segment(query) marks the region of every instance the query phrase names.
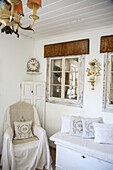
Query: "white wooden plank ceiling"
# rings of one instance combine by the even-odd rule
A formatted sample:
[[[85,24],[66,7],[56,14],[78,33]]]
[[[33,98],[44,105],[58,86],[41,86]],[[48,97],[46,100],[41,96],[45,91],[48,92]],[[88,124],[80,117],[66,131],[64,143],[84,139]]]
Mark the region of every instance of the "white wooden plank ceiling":
[[[35,33],[34,31],[34,33],[30,31],[26,31],[19,29],[19,31],[21,34],[35,38],[48,37],[56,35],[58,35],[66,33],[79,31],[83,32],[83,31],[95,28],[113,26],[113,0],[43,0],[43,7],[38,10],[37,13],[40,18],[36,22],[34,26]],[[22,0],[24,8],[24,17],[22,17],[22,22],[23,26],[27,26],[32,23],[32,22],[29,17],[30,14],[32,14],[32,10],[28,8],[26,4],[27,0]]]

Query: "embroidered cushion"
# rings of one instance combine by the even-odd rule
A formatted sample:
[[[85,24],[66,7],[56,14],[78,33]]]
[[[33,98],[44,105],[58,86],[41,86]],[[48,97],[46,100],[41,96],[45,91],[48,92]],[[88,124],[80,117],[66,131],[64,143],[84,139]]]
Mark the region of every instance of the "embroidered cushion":
[[[82,124],[81,117],[77,116],[72,116],[71,119],[70,133],[70,135],[81,136],[82,136],[83,128]]]
[[[28,138],[33,137],[32,130],[31,129],[32,125],[32,121],[20,122],[18,122],[14,121],[15,136],[14,140],[15,139],[24,139]]]
[[[94,142],[98,143],[113,144],[113,124],[109,124],[99,123],[93,123],[94,128],[95,132],[95,137]]]
[[[93,122],[102,123],[103,121],[101,117],[99,118],[82,118],[83,130],[83,132],[82,137],[85,138],[94,138],[95,135],[94,134],[95,132],[94,131]]]

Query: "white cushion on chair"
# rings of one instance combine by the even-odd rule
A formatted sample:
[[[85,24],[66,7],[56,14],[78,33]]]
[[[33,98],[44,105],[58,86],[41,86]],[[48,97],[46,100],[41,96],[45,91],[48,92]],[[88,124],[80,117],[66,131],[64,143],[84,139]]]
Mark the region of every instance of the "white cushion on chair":
[[[32,121],[18,122],[14,121],[15,134],[15,138],[13,139],[24,139],[33,137],[33,135],[31,129],[32,125]]]

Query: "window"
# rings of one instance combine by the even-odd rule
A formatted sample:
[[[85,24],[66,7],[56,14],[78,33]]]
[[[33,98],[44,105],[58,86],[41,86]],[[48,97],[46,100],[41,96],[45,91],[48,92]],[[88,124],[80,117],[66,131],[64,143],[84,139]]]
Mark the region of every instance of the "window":
[[[69,57],[60,57],[48,58],[47,61],[47,93],[46,98],[48,102],[51,102],[65,104],[74,105],[82,107],[83,103],[83,93],[84,75],[84,56],[71,56]]]
[[[104,86],[103,90],[104,88],[103,97],[103,107],[105,111],[109,111],[113,110],[113,53],[108,53],[110,54],[105,54],[104,69]]]

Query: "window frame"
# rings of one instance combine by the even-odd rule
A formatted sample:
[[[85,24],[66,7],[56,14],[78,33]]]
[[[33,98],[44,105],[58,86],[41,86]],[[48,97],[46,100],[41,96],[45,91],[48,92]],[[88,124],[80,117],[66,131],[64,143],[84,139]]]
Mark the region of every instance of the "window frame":
[[[47,81],[46,86],[46,102],[61,104],[72,106],[83,107],[83,101],[84,85],[84,81],[85,65],[85,59],[84,55],[75,55],[73,56],[67,56],[55,57],[51,57],[47,58],[47,75],[46,80],[47,78],[46,83]],[[64,93],[65,83],[65,59],[70,59],[73,58],[78,58],[79,60],[80,66],[79,71],[80,69],[79,74],[79,85],[77,87],[77,92],[78,90],[77,96],[77,100],[64,98],[65,97]],[[51,78],[50,80],[51,74],[51,61],[54,60],[58,60],[61,59],[63,60],[62,65],[62,75],[61,92],[61,98],[57,97],[50,97],[50,84]]]
[[[113,53],[108,53],[104,54],[104,72],[103,87],[103,108],[102,106],[103,111],[108,112],[113,112],[113,104],[111,104],[109,103],[110,93],[110,89],[111,75],[111,57],[113,57]]]

